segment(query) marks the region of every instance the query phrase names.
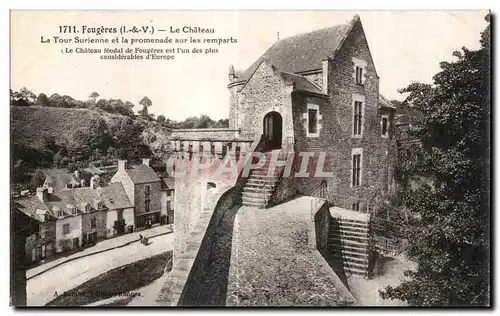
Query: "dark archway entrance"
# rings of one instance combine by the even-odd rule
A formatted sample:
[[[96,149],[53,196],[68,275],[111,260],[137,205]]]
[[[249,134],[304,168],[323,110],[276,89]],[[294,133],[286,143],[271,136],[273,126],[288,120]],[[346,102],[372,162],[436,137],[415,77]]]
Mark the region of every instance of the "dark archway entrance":
[[[266,143],[266,149],[268,150],[277,149],[281,149],[282,137],[282,117],[277,111],[273,111],[266,114],[263,121],[263,131],[264,139]]]

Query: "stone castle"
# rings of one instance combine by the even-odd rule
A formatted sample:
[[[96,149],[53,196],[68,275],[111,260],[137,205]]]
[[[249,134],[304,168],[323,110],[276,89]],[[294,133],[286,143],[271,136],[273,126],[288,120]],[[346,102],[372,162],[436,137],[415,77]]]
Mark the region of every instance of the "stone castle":
[[[328,221],[318,219],[318,214],[328,214],[328,206],[367,214],[389,193],[394,190],[393,175],[396,153],[393,126],[395,107],[379,93],[379,79],[360,18],[356,15],[349,23],[294,36],[277,41],[245,71],[236,71],[232,65],[229,69],[229,129],[190,129],[174,130],[171,146],[176,152],[186,154],[178,161],[189,162],[200,153],[219,158],[230,156],[237,162],[245,165],[254,163],[253,153],[262,153],[267,158],[264,164],[255,165],[249,176],[238,175],[223,181],[212,173],[197,177],[175,179],[175,199],[176,220],[174,224],[175,238],[173,269],[158,300],[158,304],[167,305],[196,304],[198,298],[203,301],[203,280],[207,278],[206,269],[213,257],[221,223],[230,211],[242,207],[245,211],[267,209],[288,203],[300,196],[313,196],[320,199],[319,204],[309,202],[290,204],[290,213],[296,212],[293,207],[311,207],[311,213],[317,222],[309,233],[317,236],[317,248],[326,247],[328,234]],[[307,176],[282,176],[286,165],[292,170],[292,175],[310,170],[303,170],[300,162],[307,156],[311,165],[320,165],[326,176],[316,176],[311,173]],[[273,156],[283,165],[276,167],[267,161]]]

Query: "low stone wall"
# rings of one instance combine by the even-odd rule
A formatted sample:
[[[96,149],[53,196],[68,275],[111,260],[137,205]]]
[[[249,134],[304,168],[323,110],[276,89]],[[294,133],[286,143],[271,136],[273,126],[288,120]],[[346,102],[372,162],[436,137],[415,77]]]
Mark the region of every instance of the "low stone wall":
[[[216,205],[210,222],[206,230],[200,246],[179,300],[178,306],[223,305],[225,304],[217,304],[217,289],[221,288],[221,284],[227,282],[227,278],[222,273],[218,273],[216,278],[213,277],[213,270],[210,266],[214,259],[214,257],[218,252],[215,246],[218,233],[220,229],[220,223],[226,212],[238,207],[241,203],[241,194],[242,186],[236,185],[223,194]],[[213,287],[216,291],[207,291],[207,287]]]
[[[227,141],[232,140],[238,138],[239,134],[239,130],[223,128],[208,128],[206,129],[176,129],[172,131],[171,138],[173,140],[188,140],[199,141],[203,140],[222,141]]]

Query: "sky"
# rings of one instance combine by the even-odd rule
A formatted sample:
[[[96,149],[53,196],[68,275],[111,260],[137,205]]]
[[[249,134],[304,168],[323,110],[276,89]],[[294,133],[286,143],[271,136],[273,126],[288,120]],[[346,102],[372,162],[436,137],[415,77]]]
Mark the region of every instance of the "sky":
[[[229,110],[228,70],[231,63],[237,69],[245,70],[277,40],[278,33],[281,38],[349,22],[355,13],[360,16],[380,80],[380,92],[389,99],[404,99],[397,91],[414,81],[431,83],[433,75],[439,72],[439,62],[455,60],[451,53],[464,46],[470,49],[479,48],[480,33],[486,26],[485,11],[249,11],[53,11],[13,11],[11,15],[11,89],[17,90],[25,86],[36,94],[43,92],[49,96],[54,93],[65,94],[80,100],[87,100],[90,93],[95,90],[104,98],[117,98],[137,104],[134,110],[140,110],[138,103],[143,96],[148,96],[154,105],[148,111],[175,120],[206,114],[213,119],[227,118]],[[138,61],[100,60],[96,54],[62,54],[64,48],[91,47],[127,47],[127,44],[107,45],[41,43],[41,37],[48,38],[58,35],[60,25],[75,25],[79,30],[83,24],[89,27],[152,26],[156,29],[182,28],[183,26],[213,28],[216,34],[200,35],[207,38],[237,38],[238,44],[207,45],[193,44],[139,44],[132,47],[151,48],[206,48],[210,47],[218,49],[218,54],[200,54],[176,55],[174,60],[142,60]],[[166,32],[156,33],[155,38],[174,37]],[[100,35],[112,39],[116,35]],[[180,34],[184,37],[196,34]]]

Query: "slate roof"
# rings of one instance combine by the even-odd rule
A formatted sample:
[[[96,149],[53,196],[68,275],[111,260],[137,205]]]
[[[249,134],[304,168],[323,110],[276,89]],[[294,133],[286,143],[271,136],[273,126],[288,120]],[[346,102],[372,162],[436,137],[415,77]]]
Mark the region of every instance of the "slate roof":
[[[67,190],[67,184],[71,184],[73,180],[76,183],[80,183],[81,179],[75,177],[74,173],[69,173],[63,170],[57,169],[44,170],[45,177],[46,175],[45,183],[50,184],[56,192],[58,191]]]
[[[41,217],[37,214],[37,210],[46,210],[48,214],[53,217],[57,217],[57,210],[63,211],[65,215],[74,215],[68,212],[68,206],[76,207],[78,214],[85,213],[85,205],[90,204],[93,209],[97,209],[98,202],[102,202],[106,208],[111,209],[131,208],[133,205],[129,199],[121,183],[113,183],[105,187],[100,187],[93,190],[89,187],[77,188],[51,193],[47,193],[47,200],[42,202],[36,195],[14,199],[13,206],[25,214],[39,221],[43,221]]]
[[[392,103],[386,98],[383,95],[379,94],[379,100],[378,98],[379,107],[384,107],[392,109],[396,109],[396,106]]]
[[[129,176],[133,182],[134,184],[138,184],[154,182],[161,181],[161,180],[154,170],[146,165],[142,164],[138,165],[134,165],[126,169],[126,171]]]
[[[300,34],[280,40],[275,43],[258,59],[248,68],[241,73],[237,81],[247,81],[264,59],[276,67],[280,71],[291,73],[297,73],[322,69],[322,61],[332,56],[340,47],[352,26],[353,22],[339,25],[306,33]],[[353,21],[359,19],[356,15]]]
[[[46,205],[41,201],[40,201],[36,195],[32,195],[34,196],[23,197],[15,199],[12,202],[13,207],[25,214],[31,218],[33,218],[38,221],[43,222],[42,218],[37,214],[36,214],[38,209],[43,210],[47,210]]]
[[[302,76],[290,73],[285,72],[281,72],[280,75],[287,85],[288,84],[293,84],[296,90],[304,91],[319,94],[323,94],[322,90],[315,84],[308,79]]]
[[[98,187],[98,191],[104,203],[108,208],[112,210],[114,209],[129,208],[133,207],[133,205],[129,199],[122,184],[118,182],[119,183],[112,183],[105,187],[99,188]]]
[[[171,177],[166,177],[162,178],[162,189],[165,190],[171,190],[175,189],[175,179]]]

